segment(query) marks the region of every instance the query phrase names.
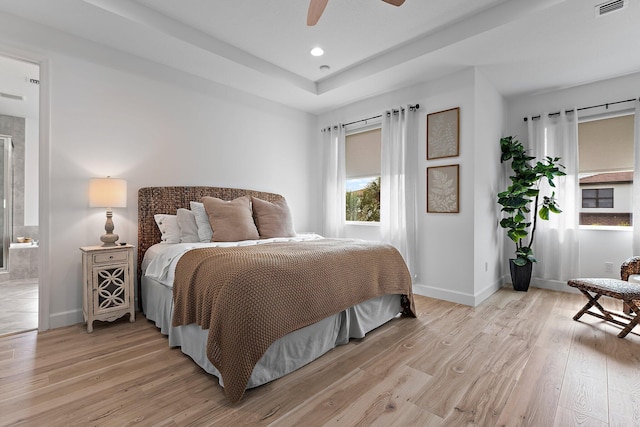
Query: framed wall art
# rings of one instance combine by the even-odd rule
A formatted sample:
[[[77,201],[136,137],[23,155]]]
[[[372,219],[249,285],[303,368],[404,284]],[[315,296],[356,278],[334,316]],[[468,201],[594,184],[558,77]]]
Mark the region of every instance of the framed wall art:
[[[454,157],[459,155],[459,115],[460,107],[433,113],[427,115],[427,160],[450,157]]]
[[[459,213],[459,165],[455,165],[450,165],[431,167],[427,167],[427,213]]]

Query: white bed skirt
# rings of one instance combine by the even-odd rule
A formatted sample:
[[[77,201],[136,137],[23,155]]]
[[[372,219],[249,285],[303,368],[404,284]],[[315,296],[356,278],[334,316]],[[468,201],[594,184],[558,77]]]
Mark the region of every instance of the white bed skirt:
[[[365,334],[396,317],[401,312],[401,299],[399,295],[385,295],[364,302],[309,326],[293,332],[274,342],[255,366],[247,388],[256,387],[281,377],[309,363],[338,345],[346,344],[350,338],[363,338]],[[168,335],[169,345],[173,347],[180,347],[182,352],[189,356],[207,372],[218,377],[220,383],[223,387],[223,381],[217,369],[211,364],[206,355],[207,331],[194,324],[185,326],[171,327],[171,321],[173,310],[173,290],[151,278],[142,276],[142,300],[143,310],[147,319],[153,321],[163,334]]]

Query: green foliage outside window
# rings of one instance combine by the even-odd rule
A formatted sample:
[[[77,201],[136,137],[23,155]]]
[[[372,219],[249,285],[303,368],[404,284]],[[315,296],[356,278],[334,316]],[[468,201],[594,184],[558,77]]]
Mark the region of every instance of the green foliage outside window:
[[[363,189],[346,192],[346,221],[380,222],[380,176],[372,181]]]

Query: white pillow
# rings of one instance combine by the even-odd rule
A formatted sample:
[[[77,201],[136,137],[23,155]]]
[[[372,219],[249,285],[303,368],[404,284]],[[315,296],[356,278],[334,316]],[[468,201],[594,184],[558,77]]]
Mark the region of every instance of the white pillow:
[[[191,201],[190,204],[191,210],[194,214],[198,230],[198,235],[201,242],[211,242],[213,235],[213,231],[210,224],[208,215],[204,207],[203,203]]]
[[[161,239],[162,243],[172,243],[170,244],[180,243],[180,231],[178,226],[177,219],[176,215],[160,214],[155,214],[154,218],[162,235]]]
[[[180,233],[180,243],[191,243],[200,242],[197,225],[194,213],[187,209],[181,208],[177,210],[177,221]]]

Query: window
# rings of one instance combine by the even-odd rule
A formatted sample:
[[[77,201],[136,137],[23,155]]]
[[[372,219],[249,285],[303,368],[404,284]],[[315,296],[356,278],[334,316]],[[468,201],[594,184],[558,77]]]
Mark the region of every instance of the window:
[[[632,222],[632,204],[634,156],[634,114],[594,120],[581,121],[578,126],[579,154],[579,182],[581,194],[581,200],[579,216],[581,225],[618,226],[630,226]]]
[[[345,217],[347,221],[380,222],[380,191],[381,169],[381,128],[377,128],[346,134],[345,147],[346,185],[346,208]]]
[[[584,188],[586,189],[582,189],[582,208],[614,208],[614,188],[604,188],[588,189]]]

